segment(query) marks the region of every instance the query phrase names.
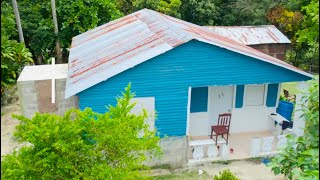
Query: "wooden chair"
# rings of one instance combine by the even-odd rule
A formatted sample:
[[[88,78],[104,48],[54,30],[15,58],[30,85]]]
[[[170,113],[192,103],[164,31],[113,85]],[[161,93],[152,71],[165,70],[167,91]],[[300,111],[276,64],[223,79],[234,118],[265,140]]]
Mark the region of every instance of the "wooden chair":
[[[213,139],[216,143],[217,146],[217,139],[220,134],[226,141],[227,146],[228,144],[228,139],[230,127],[231,115],[231,113],[222,113],[224,114],[219,114],[218,120],[218,124],[214,126],[211,126],[211,132],[210,139]],[[215,136],[216,137],[215,140],[211,137]],[[228,136],[225,139],[224,135]],[[213,136],[213,131],[216,134],[214,135]]]

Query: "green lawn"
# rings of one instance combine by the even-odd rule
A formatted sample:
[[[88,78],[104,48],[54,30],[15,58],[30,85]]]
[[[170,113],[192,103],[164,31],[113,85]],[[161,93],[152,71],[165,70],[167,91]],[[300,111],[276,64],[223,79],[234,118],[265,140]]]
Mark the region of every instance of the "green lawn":
[[[291,82],[287,83],[282,83],[281,86],[281,95],[285,95],[283,93],[283,89],[285,89],[290,92],[289,93],[290,95],[297,94],[299,91],[297,86],[297,82]]]
[[[299,92],[298,85],[297,87],[297,82],[290,82],[288,83],[282,83],[281,88],[281,95],[285,95],[283,93],[283,89],[284,89],[288,90],[290,95],[298,94]],[[318,79],[319,79],[319,75],[315,75],[315,78]]]

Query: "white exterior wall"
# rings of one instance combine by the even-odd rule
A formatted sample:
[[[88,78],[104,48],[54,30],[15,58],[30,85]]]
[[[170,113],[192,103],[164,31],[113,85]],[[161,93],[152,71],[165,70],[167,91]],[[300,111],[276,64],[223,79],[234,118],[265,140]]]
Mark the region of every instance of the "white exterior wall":
[[[302,136],[304,134],[305,122],[305,117],[301,115],[303,115],[302,109],[301,111],[300,108],[301,110],[301,105],[302,103],[306,103],[308,102],[303,102],[304,99],[303,98],[302,99],[303,95],[302,93],[298,93],[296,96],[296,105],[294,115],[293,124],[293,128],[292,128],[294,133],[298,136]],[[307,92],[308,88],[306,82],[298,82],[298,89],[302,92]]]
[[[233,100],[233,107],[231,111],[232,114],[230,128],[230,133],[254,132],[263,131],[271,131],[274,127],[274,121],[269,118],[269,115],[276,112],[276,107],[277,109],[280,94],[281,84],[279,84],[276,106],[274,107],[267,107],[266,105],[267,92],[268,86],[266,85],[265,87],[264,102],[264,106],[246,106],[245,98],[245,93],[244,91],[243,104],[243,108],[235,108],[235,97],[236,87],[234,87]],[[198,113],[190,113],[189,128],[189,134],[192,136],[206,136],[210,134],[209,129],[207,130],[204,128],[206,125],[209,126],[209,112],[200,112]],[[246,91],[246,85],[245,88]]]
[[[209,134],[210,132],[209,133],[207,129],[208,125],[208,112],[201,112],[197,113],[190,113],[189,130],[189,134],[193,136],[205,136]]]
[[[281,87],[281,84],[279,84],[278,89],[276,106],[274,107],[267,107],[266,105],[267,93],[268,85],[265,85],[264,101],[264,105],[260,106],[246,106],[246,84],[244,88],[243,107],[241,108],[237,108],[233,107],[232,111],[232,115],[230,127],[230,133],[254,132],[263,131],[269,131],[273,129],[274,127],[274,121],[268,117],[272,113],[276,113],[276,109],[278,105]],[[235,100],[235,95],[234,97],[234,102]]]
[[[276,108],[274,107],[270,108],[262,106],[260,107],[252,107],[234,108],[232,111],[232,115],[230,127],[230,133],[252,132],[263,131],[268,131],[273,129],[274,125],[274,121],[271,120],[268,116],[272,113],[276,112]]]
[[[269,108],[267,107],[246,107],[244,108],[235,108],[231,110],[232,115],[230,127],[230,133],[252,132],[263,131],[268,131],[274,129],[274,122],[268,116],[272,113],[276,113],[276,107]],[[190,113],[189,134],[195,136],[205,136],[211,133],[201,127],[208,125],[208,112],[201,112],[199,113]]]

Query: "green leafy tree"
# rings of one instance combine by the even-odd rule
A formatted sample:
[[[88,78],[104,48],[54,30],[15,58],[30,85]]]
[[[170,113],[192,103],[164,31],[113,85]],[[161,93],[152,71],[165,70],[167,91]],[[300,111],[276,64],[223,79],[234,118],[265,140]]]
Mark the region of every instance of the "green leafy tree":
[[[268,20],[266,15],[269,9],[270,9],[278,5],[284,4],[287,0],[263,0],[259,1],[253,0],[224,0],[223,4],[221,6],[221,17],[219,17],[218,24],[221,25],[229,25],[233,26],[238,25],[244,26],[247,25],[264,25],[268,24]]]
[[[299,137],[295,137],[291,135],[288,135],[288,142],[286,147],[277,155],[273,158],[270,164],[272,170],[276,175],[282,173],[290,179],[304,179],[313,180],[319,179],[319,83],[317,78],[310,83],[309,90],[305,94],[309,96],[304,96],[304,100],[308,100],[308,103],[302,103],[303,116],[305,117],[305,124],[304,135]]]
[[[47,64],[46,60],[50,57],[54,57],[55,42],[54,27],[52,22],[52,18],[51,7],[50,1],[32,0],[25,0],[23,1],[19,1],[19,7],[22,24],[22,27],[24,30],[25,45],[29,48],[35,59],[35,64]]]
[[[142,9],[145,8],[153,10],[172,16],[177,17],[179,18],[180,16],[179,8],[180,10],[181,1],[179,0],[120,0],[118,4],[122,12],[126,15]]]
[[[115,0],[66,0],[62,1],[57,1],[56,4],[59,37],[63,51],[63,61],[67,62],[68,53],[67,49],[70,48],[71,41],[73,37],[98,26],[120,17],[123,15],[118,8]],[[32,0],[26,0],[19,2],[19,9],[25,38],[26,46],[30,49],[36,60],[35,63],[40,64],[49,63],[48,59],[55,56],[55,41],[56,37],[54,33],[54,26],[52,20],[52,10],[50,1]]]
[[[211,25],[215,25],[218,23],[216,22],[219,18],[221,9],[220,10],[221,0],[193,0],[182,0],[181,11],[181,18],[184,20],[200,25],[207,25],[207,26]]]
[[[145,110],[139,114],[133,114],[129,112],[136,105],[129,102],[135,96],[130,92],[130,84],[122,95],[122,97],[117,97],[117,106],[109,106],[107,113],[101,114],[93,112],[90,108],[86,108],[84,111],[73,109],[67,112],[62,116],[51,114],[37,114],[31,119],[21,116],[14,116],[22,122],[17,127],[17,131],[14,135],[19,141],[31,143],[31,146],[24,147],[10,155],[6,155],[1,163],[1,178],[4,179],[139,179],[144,177],[139,170],[143,167],[142,163],[149,157],[153,157],[159,155],[161,151],[158,145],[159,137],[156,137],[154,131],[150,131],[145,121],[149,114]],[[140,132],[144,132],[142,136]]]
[[[159,5],[157,9],[157,11],[158,11],[167,15],[175,17],[180,18],[181,16],[180,10],[181,2],[180,0],[169,0],[171,1],[164,0],[160,0]]]
[[[12,85],[15,84],[18,77],[24,66],[33,63],[32,56],[32,54],[25,48],[23,43],[19,43],[15,40],[10,40],[2,36],[1,41],[1,92],[3,92]]]
[[[301,23],[303,19],[303,16],[301,12],[299,11],[291,11],[288,9],[282,6],[276,6],[276,7],[269,9],[267,13],[267,19],[274,25],[283,32],[294,42],[296,41],[296,37],[295,35],[297,31],[301,28]]]
[[[12,7],[7,3],[5,2],[1,2],[1,37],[12,38],[17,38],[18,33],[17,32],[15,21],[15,16],[14,16]]]
[[[32,55],[27,48],[25,48],[23,43],[19,43],[14,39],[17,35],[17,32],[13,12],[11,7],[8,3],[2,2],[1,5],[1,45],[1,94],[6,91],[9,87],[15,83],[18,77],[24,66],[33,63],[32,59]]]
[[[280,4],[268,10],[267,15],[268,21],[273,24],[285,34],[290,39],[292,43],[289,49],[286,54],[286,61],[287,61],[295,66],[307,71],[313,72],[317,72],[319,69],[319,17],[319,2],[315,0],[289,0],[288,2]]]
[[[309,66],[309,71],[311,71],[318,72],[319,68],[319,1],[317,0],[312,0],[307,6],[303,6],[302,9],[305,13],[304,20],[302,24],[302,29],[300,29],[297,33],[298,38],[297,39],[297,43],[299,48],[306,46],[307,48],[305,55],[304,53],[304,58],[306,59]],[[311,68],[316,67],[316,70]]]
[[[109,0],[76,0],[78,1],[70,0],[65,0],[63,1],[57,1],[57,13],[59,25],[60,28],[59,33],[61,37],[62,45],[65,48],[69,48],[71,43],[71,39],[75,36],[85,32],[98,26],[109,22],[115,19],[119,18],[123,15],[117,7],[115,1]]]

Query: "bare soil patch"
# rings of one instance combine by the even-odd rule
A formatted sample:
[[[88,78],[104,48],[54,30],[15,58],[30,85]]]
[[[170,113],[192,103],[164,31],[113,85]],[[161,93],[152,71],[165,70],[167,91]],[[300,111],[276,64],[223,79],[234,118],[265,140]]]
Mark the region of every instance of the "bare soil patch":
[[[171,174],[166,173],[162,175],[158,173],[150,176],[154,176],[153,179],[158,179],[158,180],[162,179],[177,180],[189,179],[200,180],[212,180],[215,175],[219,175],[219,172],[228,169],[240,179],[243,180],[285,180],[285,177],[283,175],[279,175],[275,176],[269,167],[268,167],[259,160],[241,160],[237,161],[227,162],[226,164],[222,163],[210,163],[202,165],[187,167],[171,170],[170,169]],[[198,174],[199,170],[203,173],[200,175]],[[159,171],[154,171],[157,172]]]
[[[12,114],[16,114],[19,115],[21,114],[19,101],[16,101],[15,103],[4,106],[1,107],[1,156],[5,155],[11,152],[16,148],[18,148],[22,146],[23,145],[19,143],[14,139],[13,134],[15,131],[15,127],[21,122],[17,120],[13,118],[12,119]]]

